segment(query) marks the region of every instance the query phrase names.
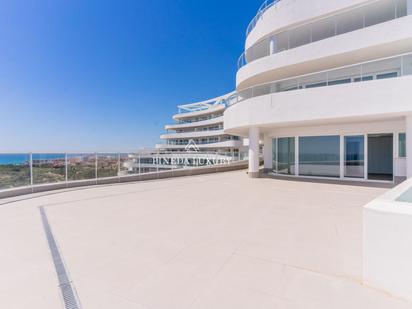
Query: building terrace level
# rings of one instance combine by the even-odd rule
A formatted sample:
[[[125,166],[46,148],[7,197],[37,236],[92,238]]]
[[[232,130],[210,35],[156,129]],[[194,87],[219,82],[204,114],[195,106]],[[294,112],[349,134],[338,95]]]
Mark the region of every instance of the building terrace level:
[[[326,15],[317,15],[321,12],[316,13],[315,17],[310,15],[298,22],[291,22],[291,24],[278,29],[276,25],[267,25],[268,33],[258,39],[250,45],[246,44],[245,52],[239,57],[238,66],[240,68],[249,63],[268,56],[326,39],[387,22],[392,20],[401,18],[411,14],[411,9],[408,5],[408,0],[379,0],[377,1],[364,1],[357,5],[343,8],[332,12]],[[291,11],[295,12],[293,4],[286,7],[279,7],[276,11],[277,16],[267,16],[264,21],[271,20],[276,20],[285,15],[291,14]],[[316,8],[315,6],[310,12],[314,12]],[[300,13],[300,10],[295,13]]]

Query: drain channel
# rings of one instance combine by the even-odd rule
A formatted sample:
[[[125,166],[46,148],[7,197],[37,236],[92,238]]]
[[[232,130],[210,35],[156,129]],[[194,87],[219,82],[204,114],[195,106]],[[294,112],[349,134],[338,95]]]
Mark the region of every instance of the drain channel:
[[[49,247],[52,257],[56,273],[58,278],[59,286],[63,300],[65,309],[80,309],[82,308],[73,283],[70,279],[69,275],[64,264],[62,257],[51,229],[44,207],[40,207],[40,211],[42,222],[47,239]]]

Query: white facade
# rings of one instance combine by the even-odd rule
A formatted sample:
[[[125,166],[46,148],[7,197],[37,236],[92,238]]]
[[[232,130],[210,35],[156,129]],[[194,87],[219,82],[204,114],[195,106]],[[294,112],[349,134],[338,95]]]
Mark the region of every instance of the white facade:
[[[165,151],[185,151],[189,142],[194,142],[198,148],[200,152],[204,152],[224,154],[237,155],[243,147],[243,140],[237,136],[231,135],[224,132],[224,121],[223,114],[227,106],[227,99],[234,94],[230,93],[223,96],[197,103],[187,104],[178,106],[179,113],[173,116],[176,123],[164,126],[167,132],[159,137],[166,143],[157,145],[156,148]]]
[[[236,80],[237,92],[229,98],[230,106],[224,113],[225,133],[250,138],[250,153],[254,153],[254,147],[260,139],[264,145],[264,168],[273,173],[300,176],[382,181],[393,181],[398,177],[412,176],[412,162],[408,164],[406,153],[412,151],[412,96],[410,89],[412,81],[412,0],[384,0],[372,1],[350,0],[309,1],[303,0],[270,1],[268,6],[260,12],[249,29],[245,47],[245,53],[241,56]],[[255,176],[259,160],[252,155],[249,159],[249,171],[251,176]]]

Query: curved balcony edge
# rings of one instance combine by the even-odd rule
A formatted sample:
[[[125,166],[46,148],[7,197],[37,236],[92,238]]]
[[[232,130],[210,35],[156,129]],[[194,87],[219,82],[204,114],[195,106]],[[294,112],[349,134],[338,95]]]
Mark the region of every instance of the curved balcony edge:
[[[196,138],[207,137],[220,136],[225,134],[223,130],[212,130],[208,131],[188,132],[165,134],[164,134],[159,137],[162,139],[173,139],[178,138],[176,139],[183,138]]]
[[[303,0],[287,0],[275,1],[271,0],[268,2],[276,2],[269,6],[262,11],[258,13],[248,26],[245,45],[245,50],[251,47],[267,36],[280,31],[289,27],[295,27],[315,19],[316,18],[322,18],[326,16],[334,14],[340,11],[344,11],[352,8],[373,2],[373,0],[333,0],[323,1],[321,5],[314,5],[311,1]]]
[[[223,115],[218,117],[217,117],[206,120],[194,122],[186,123],[180,123],[168,125],[165,126],[165,130],[174,130],[179,129],[192,128],[206,126],[210,125],[215,124],[223,123]]]
[[[261,84],[271,80],[288,78],[294,76],[307,74],[313,72],[330,69],[334,67],[349,65],[354,63],[392,56],[397,54],[406,53],[412,50],[412,15],[404,17],[370,27],[358,30],[333,37],[262,58],[252,62],[239,69],[236,76],[236,83],[238,91],[254,85]]]
[[[354,83],[276,93],[251,98],[238,103],[227,109],[224,115],[225,133],[241,136],[247,136],[249,127],[260,127],[267,130],[285,127],[301,127],[307,125],[332,124],[336,122],[368,121],[398,118],[412,113],[412,108],[409,95],[412,75],[395,78],[369,81],[360,83]]]
[[[239,140],[238,141],[232,140],[228,140],[230,141],[219,142],[207,144],[197,144],[197,146],[201,149],[226,148],[239,148],[243,146],[243,141]],[[183,149],[187,146],[185,145],[173,145],[161,144],[157,144],[155,149]]]

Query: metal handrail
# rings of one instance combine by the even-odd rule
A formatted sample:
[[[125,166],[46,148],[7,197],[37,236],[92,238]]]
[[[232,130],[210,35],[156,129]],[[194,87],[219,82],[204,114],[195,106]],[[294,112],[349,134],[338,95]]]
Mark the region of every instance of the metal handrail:
[[[246,38],[250,33],[254,28],[255,28],[258,21],[269,8],[281,1],[282,0],[265,0],[259,8],[257,13],[253,19],[252,19],[247,28],[246,33]]]

